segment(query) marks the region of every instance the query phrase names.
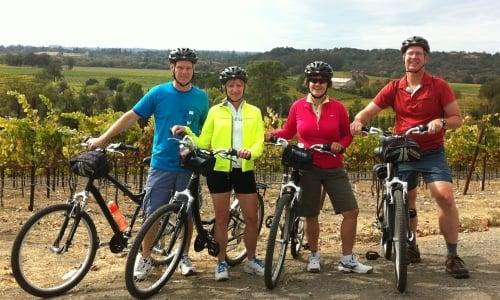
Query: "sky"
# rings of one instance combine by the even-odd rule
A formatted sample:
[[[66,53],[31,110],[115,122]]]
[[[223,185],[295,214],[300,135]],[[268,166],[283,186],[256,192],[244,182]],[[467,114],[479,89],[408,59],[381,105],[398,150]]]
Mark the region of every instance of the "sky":
[[[7,0],[1,2],[0,31],[0,45],[25,45],[40,46],[59,45],[67,47],[132,48],[165,49],[188,47],[200,50],[224,50],[265,52],[277,47],[292,47],[298,49],[320,48],[327,49],[346,47],[362,49],[398,49],[405,38],[416,34],[428,40],[432,51],[500,52],[500,1],[490,0],[417,0],[413,1],[395,0],[352,0],[346,1],[324,0],[162,0]]]

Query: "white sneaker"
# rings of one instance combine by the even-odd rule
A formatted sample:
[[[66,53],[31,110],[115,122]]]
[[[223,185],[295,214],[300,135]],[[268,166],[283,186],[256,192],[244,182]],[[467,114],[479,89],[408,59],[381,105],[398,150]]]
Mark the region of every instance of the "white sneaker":
[[[225,281],[229,279],[229,271],[228,273],[229,266],[226,261],[222,261],[224,262],[218,262],[215,269],[215,280],[218,281]]]
[[[313,273],[319,273],[320,271],[320,256],[319,252],[314,252],[316,253],[311,253],[309,256],[309,261],[307,267],[307,271]]]
[[[196,270],[192,263],[188,255],[183,255],[180,261],[179,266],[181,273],[184,276],[189,276],[194,275],[196,274]]]
[[[244,272],[251,274],[254,274],[260,276],[264,276],[264,265],[263,261],[256,258],[255,258],[251,260],[247,260],[243,268]]]
[[[373,271],[373,267],[371,266],[365,265],[360,262],[359,263],[358,256],[353,254],[351,255],[342,257],[338,265],[338,269],[346,273],[350,273],[352,272],[365,274],[374,272]]]
[[[141,254],[138,254],[135,261],[134,268],[134,279],[139,281],[143,280],[147,277],[153,266],[153,262],[151,257],[143,258]]]

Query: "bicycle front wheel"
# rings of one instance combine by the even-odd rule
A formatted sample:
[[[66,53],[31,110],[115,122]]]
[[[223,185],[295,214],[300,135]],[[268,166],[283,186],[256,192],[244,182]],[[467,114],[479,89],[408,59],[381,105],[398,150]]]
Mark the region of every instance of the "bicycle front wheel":
[[[150,216],[146,221],[139,232],[130,250],[127,260],[125,270],[125,279],[127,289],[132,296],[139,298],[147,298],[152,296],[158,292],[168,281],[177,267],[183,252],[186,243],[187,225],[187,217],[179,212],[181,204],[173,203],[161,207]]]
[[[278,201],[276,206],[272,223],[270,228],[266,252],[264,277],[266,286],[269,289],[273,289],[277,285],[283,268],[288,244],[290,239],[290,228],[291,222],[290,218],[291,210],[290,205],[292,198],[291,194],[286,193],[281,196]]]
[[[22,227],[13,244],[11,259],[11,264],[14,277],[22,289],[31,294],[38,297],[51,297],[61,295],[75,286],[82,280],[89,270],[95,257],[98,246],[98,239],[95,226],[89,215],[83,211],[75,213],[71,204],[60,204],[47,207],[30,217]]]
[[[406,288],[407,278],[407,236],[408,230],[407,209],[403,199],[403,195],[401,190],[394,191],[395,215],[394,237],[393,241],[394,259],[394,267],[396,282],[396,286],[399,292],[404,292]]]
[[[231,205],[228,228],[228,241],[226,251],[226,259],[227,263],[231,266],[235,266],[241,263],[246,257],[247,253],[244,241],[245,222],[243,216],[241,209],[239,204],[235,205]],[[257,221],[258,234],[259,234],[262,226],[264,215],[264,202],[262,196],[259,194],[257,194],[258,198],[257,205],[258,205],[257,212],[258,216]],[[232,203],[239,200],[235,198]]]

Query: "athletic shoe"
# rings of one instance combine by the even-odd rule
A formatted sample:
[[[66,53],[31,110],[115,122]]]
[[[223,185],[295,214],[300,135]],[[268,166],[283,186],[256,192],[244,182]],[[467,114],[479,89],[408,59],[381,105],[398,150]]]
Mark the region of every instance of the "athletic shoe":
[[[338,269],[346,273],[351,273],[351,272],[364,274],[373,272],[373,267],[371,266],[365,265],[360,262],[359,263],[358,256],[353,254],[354,255],[350,255],[346,260],[343,256],[338,265]]]
[[[316,253],[311,253],[309,256],[309,261],[307,267],[307,271],[312,273],[316,273],[320,272],[320,256],[319,252],[314,252]]]
[[[251,274],[254,274],[260,276],[264,276],[264,265],[263,261],[256,258],[255,258],[251,260],[247,260],[243,268],[244,272]]]
[[[448,255],[447,258],[445,265],[446,265],[446,272],[448,273],[455,278],[459,279],[464,278],[469,278],[469,273],[467,269],[463,260],[457,255]]]
[[[196,273],[196,269],[193,265],[188,255],[183,255],[180,261],[179,266],[181,273],[184,276],[188,276],[195,275]]]
[[[229,279],[229,271],[228,273],[229,266],[226,261],[222,261],[224,262],[218,262],[215,269],[215,280],[218,281],[225,281]]]
[[[144,258],[141,254],[138,254],[135,261],[134,266],[134,279],[139,281],[143,280],[147,277],[151,270],[153,266],[153,262],[151,258],[151,257]]]

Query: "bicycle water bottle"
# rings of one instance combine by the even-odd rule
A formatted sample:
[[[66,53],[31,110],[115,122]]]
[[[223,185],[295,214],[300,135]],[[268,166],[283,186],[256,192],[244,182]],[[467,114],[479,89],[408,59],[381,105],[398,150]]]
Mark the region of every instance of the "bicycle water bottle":
[[[124,232],[128,227],[128,224],[126,219],[122,213],[121,212],[116,202],[114,201],[109,201],[107,206],[120,230],[120,231]]]

